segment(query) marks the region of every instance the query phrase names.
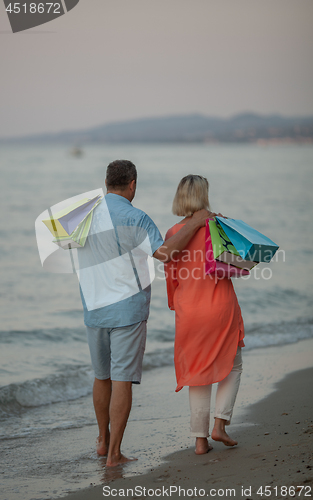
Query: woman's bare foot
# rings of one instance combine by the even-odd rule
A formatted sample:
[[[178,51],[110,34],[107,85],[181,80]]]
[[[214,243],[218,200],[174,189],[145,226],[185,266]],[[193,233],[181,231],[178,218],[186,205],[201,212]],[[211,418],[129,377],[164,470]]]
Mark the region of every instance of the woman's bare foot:
[[[215,417],[215,422],[213,430],[211,436],[213,440],[223,442],[225,446],[234,446],[238,444],[238,442],[232,439],[228,435],[225,430],[225,426],[227,421],[224,419],[219,418]]]
[[[106,456],[108,453],[108,443],[105,442],[105,439],[100,436],[96,439],[96,450],[98,455],[102,456]]]
[[[213,447],[208,443],[208,439],[206,438],[201,437],[197,437],[196,440],[195,454],[199,455],[208,453],[209,451],[213,449]]]
[[[126,463],[126,462],[138,460],[137,458],[128,458],[121,454],[121,453],[118,455],[113,455],[110,457],[108,457],[106,464],[107,467],[112,467]]]
[[[227,434],[225,430],[221,429],[216,429],[214,428],[212,432],[211,436],[213,440],[222,442],[227,446],[234,446],[238,444],[238,442],[234,440]]]

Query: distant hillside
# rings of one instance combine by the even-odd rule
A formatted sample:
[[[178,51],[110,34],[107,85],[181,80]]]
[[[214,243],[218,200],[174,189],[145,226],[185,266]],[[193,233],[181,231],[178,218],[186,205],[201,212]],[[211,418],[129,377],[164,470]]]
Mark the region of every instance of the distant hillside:
[[[199,114],[140,119],[111,123],[80,131],[64,131],[59,133],[35,135],[17,138],[3,138],[0,143],[59,143],[71,145],[81,145],[97,143],[221,143],[285,142],[313,143],[313,117],[284,117],[277,115],[264,116],[251,113],[243,113],[227,119],[212,117],[207,117]]]

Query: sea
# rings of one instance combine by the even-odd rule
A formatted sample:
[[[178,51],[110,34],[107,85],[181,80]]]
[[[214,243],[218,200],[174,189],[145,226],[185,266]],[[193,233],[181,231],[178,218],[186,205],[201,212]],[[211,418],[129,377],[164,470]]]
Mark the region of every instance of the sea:
[[[51,498],[89,483],[88,471],[71,481],[62,489],[48,490],[42,484],[36,490],[27,483],[44,483],[49,476],[67,471],[82,458],[78,450],[65,466],[63,453],[55,449],[39,453],[47,439],[59,444],[67,432],[91,428],[96,438],[96,424],[91,397],[93,380],[77,278],[75,274],[51,274],[42,269],[35,237],[35,219],[45,210],[63,200],[104,186],[106,164],[116,159],[129,159],[136,164],[138,172],[137,192],[133,205],[147,212],[157,225],[164,236],[168,228],[180,220],[171,213],[172,202],[178,182],[188,173],[204,175],[210,181],[209,196],[212,210],[236,219],[241,219],[266,235],[280,246],[272,262],[258,265],[248,277],[233,279],[245,324],[245,352],[268,346],[289,344],[313,337],[313,290],[312,283],[313,233],[312,229],[313,185],[313,145],[224,145],[198,144],[138,145],[134,144],[94,145],[82,147],[82,156],[73,155],[69,145],[17,145],[0,145],[1,194],[0,229],[1,242],[0,405],[0,481],[4,499],[18,498],[31,499]],[[152,284],[152,297],[143,378],[173,364],[174,313],[168,310],[163,265],[155,261],[156,276]],[[89,472],[98,459],[94,452],[84,450]]]

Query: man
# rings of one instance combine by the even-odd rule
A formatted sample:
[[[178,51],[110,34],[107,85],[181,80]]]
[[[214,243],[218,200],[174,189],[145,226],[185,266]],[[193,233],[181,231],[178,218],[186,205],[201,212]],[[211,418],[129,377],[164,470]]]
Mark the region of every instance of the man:
[[[148,318],[151,293],[149,275],[146,264],[148,254],[163,262],[169,262],[174,254],[181,251],[200,227],[205,225],[205,219],[211,215],[207,210],[197,211],[180,231],[164,243],[158,229],[150,218],[142,211],[133,207],[131,203],[135,195],[137,176],[136,167],[130,161],[118,160],[108,164],[106,175],[107,194],[101,204],[95,209],[91,228],[85,247],[78,250],[79,262],[79,276],[87,335],[95,377],[93,392],[93,401],[100,434],[97,439],[97,454],[107,456],[106,466],[110,467],[129,461],[121,452],[121,443],[131,408],[132,400],[132,383],[140,383],[146,336],[146,323]]]

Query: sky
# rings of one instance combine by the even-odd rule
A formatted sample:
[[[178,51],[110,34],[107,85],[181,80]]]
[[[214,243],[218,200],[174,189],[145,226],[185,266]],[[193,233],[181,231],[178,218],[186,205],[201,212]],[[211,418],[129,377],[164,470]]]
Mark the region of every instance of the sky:
[[[76,7],[60,18],[24,32],[12,33],[2,0],[0,0],[0,117],[0,138],[38,133],[87,128],[110,122],[145,117],[197,113],[213,116],[227,117],[242,112],[250,111],[265,114],[279,113],[285,116],[313,115],[313,0],[80,0]]]

